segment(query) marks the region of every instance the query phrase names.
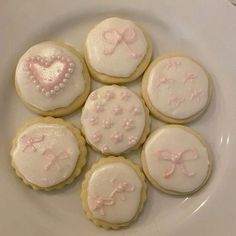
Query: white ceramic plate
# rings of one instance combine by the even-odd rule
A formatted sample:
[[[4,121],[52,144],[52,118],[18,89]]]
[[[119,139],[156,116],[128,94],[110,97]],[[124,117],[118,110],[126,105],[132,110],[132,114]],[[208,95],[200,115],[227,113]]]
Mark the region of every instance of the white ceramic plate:
[[[0,72],[0,109],[1,113],[0,134],[0,235],[11,236],[54,236],[75,235],[90,236],[94,235],[153,236],[180,235],[185,236],[212,235],[216,236],[227,235],[235,235],[236,208],[235,204],[236,190],[235,185],[236,173],[235,169],[236,163],[235,155],[236,137],[236,108],[235,104],[236,98],[236,7],[226,0],[190,0],[117,1],[106,0],[93,1],[55,0],[47,1],[35,0],[15,1],[11,0],[7,1],[2,0],[0,11],[0,51],[1,55]],[[148,200],[143,212],[137,221],[128,228],[117,231],[108,231],[96,227],[84,217],[79,197],[81,180],[84,174],[73,184],[61,190],[48,193],[34,191],[27,187],[17,178],[10,166],[10,159],[9,155],[10,143],[18,127],[29,118],[35,115],[26,109],[16,95],[13,83],[15,65],[20,56],[32,45],[44,40],[54,39],[64,41],[76,47],[81,51],[88,31],[95,23],[109,16],[120,16],[134,20],[145,28],[153,40],[155,56],[165,52],[181,52],[196,58],[209,70],[214,82],[214,94],[212,102],[206,113],[198,120],[190,124],[206,138],[214,153],[214,172],[209,182],[204,189],[191,197],[185,198],[177,198],[160,193],[150,186]],[[80,125],[80,110],[66,118]],[[90,150],[88,167],[99,155]],[[128,86],[132,89],[140,91],[140,80]],[[129,155],[134,161],[138,162],[138,152]],[[162,124],[153,121],[152,129]],[[100,85],[93,82],[94,88]]]

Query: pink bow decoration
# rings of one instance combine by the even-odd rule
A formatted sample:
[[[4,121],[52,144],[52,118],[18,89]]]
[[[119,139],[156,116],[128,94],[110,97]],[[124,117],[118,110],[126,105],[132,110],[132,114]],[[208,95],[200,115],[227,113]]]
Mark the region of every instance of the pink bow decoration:
[[[37,148],[35,146],[36,143],[39,143],[43,141],[45,137],[43,134],[41,137],[28,137],[27,135],[23,135],[21,138],[21,140],[25,142],[26,144],[26,145],[23,150],[24,153],[29,147],[35,152],[37,151]]]
[[[52,165],[56,165],[57,167],[58,169],[59,167],[59,166],[57,162],[59,160],[61,160],[69,158],[69,154],[66,152],[65,151],[58,154],[55,154],[51,149],[47,149],[43,152],[43,156],[49,161],[47,165],[45,166],[45,170],[48,170]]]
[[[120,195],[120,199],[123,201],[126,200],[125,192],[133,192],[135,188],[133,185],[129,184],[126,182],[122,182],[116,179],[112,179],[111,182],[113,184],[114,190],[111,192],[110,197],[112,197],[117,193],[121,194]]]
[[[181,165],[182,169],[182,171],[186,176],[190,177],[194,175],[195,175],[195,173],[188,171],[185,165],[185,161],[194,160],[198,158],[198,155],[196,150],[194,149],[186,149],[182,151],[178,152],[174,152],[167,149],[164,149],[157,152],[158,158],[162,160],[167,161],[171,163],[170,169],[169,169],[165,171],[163,176],[166,178],[168,178],[173,175],[174,172],[178,165]]]
[[[131,56],[135,58],[141,57],[144,54],[135,52],[130,46],[130,44],[134,43],[137,37],[137,35],[136,31],[132,28],[128,28],[123,31],[124,32],[119,32],[118,30],[114,29],[107,30],[103,32],[102,36],[105,42],[112,45],[113,46],[109,49],[103,51],[105,55],[109,55],[113,54],[119,44],[123,44],[128,50]]]
[[[114,199],[110,197],[102,197],[95,195],[94,199],[93,200],[93,205],[92,210],[94,211],[98,210],[101,216],[105,215],[105,211],[104,207],[106,206],[110,206],[114,204]]]

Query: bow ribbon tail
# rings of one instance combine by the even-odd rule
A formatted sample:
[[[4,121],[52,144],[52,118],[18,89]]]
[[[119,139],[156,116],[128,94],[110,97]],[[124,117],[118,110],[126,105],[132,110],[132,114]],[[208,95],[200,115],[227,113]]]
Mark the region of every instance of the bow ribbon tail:
[[[174,172],[176,167],[176,165],[172,163],[170,169],[166,171],[165,170],[164,176],[165,178],[169,178]]]

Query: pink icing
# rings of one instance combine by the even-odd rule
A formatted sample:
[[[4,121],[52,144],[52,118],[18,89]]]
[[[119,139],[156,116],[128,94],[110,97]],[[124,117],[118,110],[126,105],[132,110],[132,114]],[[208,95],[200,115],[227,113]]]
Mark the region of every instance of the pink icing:
[[[141,110],[139,106],[132,106],[130,110],[130,112],[134,114],[135,115],[139,115],[141,112]]]
[[[69,154],[65,151],[58,154],[55,154],[51,149],[47,149],[43,152],[43,156],[49,161],[47,165],[45,166],[45,170],[51,169],[50,168],[51,166],[55,165],[58,167],[56,168],[60,168],[59,164],[58,163],[59,160],[63,160],[69,158]]]
[[[123,134],[119,132],[114,132],[116,133],[113,133],[111,137],[114,142],[114,143],[118,143],[123,141]]]
[[[131,96],[129,92],[127,91],[122,91],[120,95],[121,95],[121,99],[125,101],[129,101],[128,100],[130,97]]]
[[[167,70],[174,69],[176,70],[178,67],[182,65],[183,64],[179,61],[174,60],[176,59],[169,59],[166,63]]]
[[[125,130],[130,130],[134,128],[135,127],[133,119],[129,118],[125,118],[124,121],[124,122],[123,126]]]
[[[108,101],[114,98],[115,98],[115,94],[109,90],[107,90],[105,94],[105,100]]]
[[[158,79],[159,83],[157,84],[157,88],[158,88],[163,84],[168,84],[174,81],[173,79],[165,77],[166,76],[162,76]]]
[[[90,95],[90,99],[94,101],[95,100],[98,98],[97,92],[92,92]]]
[[[187,73],[185,78],[183,82],[185,85],[189,80],[191,82],[197,78],[198,76],[192,73]]]
[[[98,133],[100,132],[96,132],[91,136],[93,137],[91,137],[94,143],[99,143],[100,142],[102,138],[102,134]]]
[[[104,105],[98,102],[94,104],[95,108],[95,111],[98,112],[103,112],[104,110]]]
[[[190,99],[193,100],[198,100],[196,101],[200,102],[204,94],[205,93],[201,90],[193,89],[192,88],[191,93]]]
[[[114,199],[109,197],[102,197],[95,195],[93,201],[93,205],[92,210],[94,211],[98,210],[101,216],[105,215],[105,211],[104,207],[107,206],[115,205],[114,204]]]
[[[119,106],[115,106],[113,109],[113,113],[116,115],[121,115],[123,112],[123,108],[122,110],[121,106],[117,105]]]
[[[124,201],[125,200],[126,200],[125,192],[132,192],[136,189],[135,188],[133,185],[129,184],[126,182],[122,182],[116,179],[112,179],[111,182],[113,184],[114,190],[111,192],[109,196],[112,197],[116,196],[114,195],[118,193],[120,194],[120,200]]]
[[[104,120],[103,123],[103,127],[106,129],[110,129],[112,127],[113,123],[111,120]]]
[[[190,177],[196,174],[193,172],[188,171],[185,165],[185,161],[194,160],[198,158],[198,155],[196,150],[194,149],[186,149],[182,151],[178,152],[175,152],[171,150],[167,149],[162,149],[164,150],[159,150],[157,153],[158,158],[161,160],[167,161],[171,163],[170,169],[166,170],[163,175],[166,178],[168,178],[173,175],[174,172],[178,165],[179,165],[182,167],[182,171],[186,176]],[[189,154],[188,156],[186,155]]]
[[[116,202],[116,198],[114,197],[118,194],[119,194],[119,198],[121,201],[125,201],[126,200],[126,196],[125,193],[135,191],[135,186],[132,185],[126,182],[122,182],[116,179],[112,179],[111,182],[114,188],[108,197],[103,197],[95,195],[94,199],[93,200],[93,205],[92,210],[94,211],[99,210],[100,215],[105,215],[105,206],[111,206],[115,204]]]
[[[104,51],[104,55],[109,55],[113,54],[118,46],[119,45],[123,44],[127,49],[129,53],[132,57],[137,58],[143,56],[143,53],[138,53],[133,50],[130,45],[134,43],[135,42],[137,38],[137,34],[134,28],[128,28],[121,32],[117,31],[119,30],[113,29],[107,30],[102,33],[102,35],[103,39],[106,43],[111,45],[110,49],[105,49]]]
[[[23,149],[23,153],[24,152],[30,147],[34,152],[37,152],[37,148],[35,146],[36,143],[40,143],[44,141],[45,137],[43,134],[41,137],[28,137],[27,135],[23,135],[21,138],[22,141],[26,143],[26,145]]]
[[[26,62],[25,66],[25,70],[32,82],[35,84],[36,88],[40,90],[40,92],[46,96],[50,96],[53,95],[63,88],[70,78],[72,73],[73,73],[75,64],[72,61],[69,57],[66,57],[62,55],[54,55],[50,57],[48,57],[34,56],[27,59]],[[62,64],[62,69],[58,69],[56,72],[52,73],[52,66],[56,64]],[[48,72],[48,76],[44,76],[42,72]]]
[[[92,116],[89,120],[90,124],[93,126],[99,123],[97,122],[99,121],[98,117],[94,116]]]
[[[105,144],[102,146],[102,152],[105,153],[109,152],[110,150],[109,146]]]
[[[185,101],[185,97],[181,97],[173,95],[172,94],[168,101],[168,105],[175,105],[173,106],[177,107],[182,103]]]
[[[128,139],[128,143],[129,145],[133,145],[137,143],[138,139],[138,137],[134,136],[129,136]]]

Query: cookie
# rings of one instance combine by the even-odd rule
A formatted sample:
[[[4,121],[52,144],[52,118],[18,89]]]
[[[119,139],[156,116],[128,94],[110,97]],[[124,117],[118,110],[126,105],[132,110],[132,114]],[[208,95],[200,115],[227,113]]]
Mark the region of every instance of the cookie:
[[[180,195],[180,196],[194,193],[202,187],[207,181],[210,175],[212,168],[212,162],[210,150],[202,137],[192,129],[181,125],[166,125],[158,129],[151,134],[143,147],[141,158],[144,172],[147,177],[154,187],[166,193],[174,195]]]
[[[116,155],[132,150],[136,149],[144,142],[149,131],[149,117],[148,110],[140,98],[127,88],[116,85],[111,85],[102,87],[92,92],[89,96],[83,108],[81,118],[82,129],[87,141],[95,150],[107,155],[109,154]]]
[[[39,117],[27,122],[17,133],[13,141],[13,144],[11,150],[11,163],[17,174],[23,181],[27,185],[31,186],[34,190],[45,190],[47,191],[61,188],[70,183],[80,174],[82,168],[86,162],[86,156],[87,152],[84,139],[81,135],[79,129],[70,123],[63,120],[50,117]]]
[[[85,178],[82,184],[82,188],[81,195],[82,205],[86,215],[91,221],[97,225],[107,229],[111,228],[116,229],[127,226],[133,221],[135,220],[143,208],[144,203],[146,199],[146,190],[145,178],[138,166],[122,157],[110,157],[106,158],[101,158],[97,163],[96,162],[86,174]]]
[[[38,44],[30,48],[20,59],[17,66],[15,76],[15,84],[17,93],[26,106],[32,111],[45,116],[53,116],[55,117],[64,116],[71,113],[82,106],[88,95],[90,90],[90,78],[85,64],[82,57],[80,55],[75,49],[62,43],[51,41],[47,41]]]
[[[153,61],[145,73],[142,82],[142,93],[145,101],[152,114],[159,119],[169,123],[186,123],[195,119],[205,111],[211,99],[212,89],[211,79],[205,69],[192,59],[188,57],[179,55],[169,55],[160,57]]]
[[[114,17],[104,20],[94,27],[89,33],[86,40],[85,51],[85,59],[91,74],[92,74],[93,78],[103,83],[110,84],[118,84],[130,82],[138,78],[144,71],[150,62],[152,54],[152,45],[150,40],[146,33],[132,21]]]

